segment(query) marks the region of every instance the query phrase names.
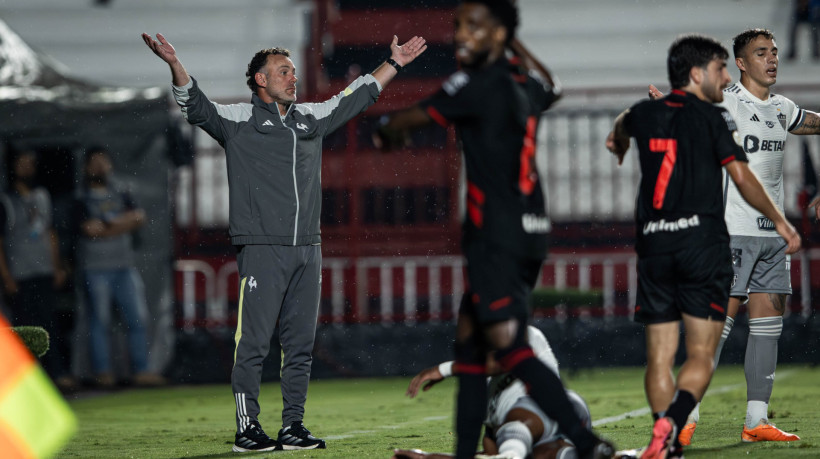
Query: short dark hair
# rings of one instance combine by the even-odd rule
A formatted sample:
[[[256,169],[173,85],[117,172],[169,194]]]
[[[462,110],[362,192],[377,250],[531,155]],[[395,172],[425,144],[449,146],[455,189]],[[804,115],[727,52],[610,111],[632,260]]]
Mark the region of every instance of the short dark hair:
[[[110,154],[107,147],[101,144],[96,144],[90,146],[85,149],[84,161],[84,165],[87,166],[91,160],[94,155],[101,154],[106,156],[110,158]]]
[[[249,64],[246,72],[247,84],[253,93],[256,93],[258,86],[255,80],[255,75],[267,62],[268,55],[282,55],[286,57],[290,57],[290,50],[283,48],[274,47],[272,48],[262,49],[255,54]]]
[[[515,36],[519,21],[518,8],[509,0],[463,0],[462,3],[474,3],[484,5],[498,22],[506,28],[507,34],[506,44],[509,44]]]
[[[774,40],[775,38],[773,33],[767,29],[761,28],[752,28],[744,31],[737,35],[733,39],[733,53],[736,58],[738,58],[748,44],[759,36],[763,36],[767,39]]]
[[[667,63],[668,75],[671,87],[675,89],[683,87],[689,84],[689,72],[694,67],[705,68],[713,59],[728,59],[728,51],[716,40],[710,37],[695,34],[682,36],[676,39],[669,48]]]

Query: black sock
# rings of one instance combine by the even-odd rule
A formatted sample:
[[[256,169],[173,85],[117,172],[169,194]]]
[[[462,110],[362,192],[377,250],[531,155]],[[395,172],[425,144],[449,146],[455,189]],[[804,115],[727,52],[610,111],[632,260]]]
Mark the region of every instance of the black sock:
[[[479,374],[469,373],[458,373],[459,386],[457,398],[456,433],[457,433],[456,458],[467,458],[471,459],[475,456],[483,422],[486,413],[487,387],[486,377],[483,372]]]
[[[698,403],[690,392],[683,390],[677,390],[672,403],[666,412],[665,416],[671,418],[674,422],[677,428],[679,433],[685,425],[688,416]]]
[[[666,416],[666,411],[660,411],[662,412],[652,413],[653,422],[654,421],[656,421],[661,418]]]
[[[530,390],[529,394],[537,403],[547,416],[557,421],[561,432],[573,442],[581,455],[591,450],[598,440],[592,432],[584,426],[566,395],[564,387],[559,377],[533,355],[530,348],[520,348],[498,358],[501,362],[519,361],[509,371],[515,376],[526,383],[529,388],[537,388],[537,390]]]

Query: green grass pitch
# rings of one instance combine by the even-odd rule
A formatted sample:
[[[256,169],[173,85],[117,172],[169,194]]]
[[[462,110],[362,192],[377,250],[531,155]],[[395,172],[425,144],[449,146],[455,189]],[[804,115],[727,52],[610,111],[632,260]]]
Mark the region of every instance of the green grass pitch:
[[[229,385],[181,386],[159,389],[136,390],[69,400],[80,421],[80,431],[59,457],[64,458],[224,458],[240,456],[230,451],[233,440],[233,399]],[[327,439],[328,450],[250,454],[251,457],[332,458],[390,458],[393,448],[419,448],[431,451],[451,451],[453,442],[453,419],[454,381],[446,381],[412,401],[403,395],[409,378],[326,380],[312,381],[309,393],[305,423],[316,435]],[[686,449],[686,458],[815,458],[820,457],[820,433],[814,430],[820,423],[820,367],[784,366],[779,367],[771,405],[771,420],[783,429],[801,436],[801,442],[742,444],[740,434],[745,415],[745,381],[742,366],[719,366],[701,409],[701,420],[692,445]],[[594,420],[617,418],[596,426],[598,432],[616,442],[619,449],[641,447],[648,441],[651,428],[651,415],[642,413],[622,419],[617,417],[645,408],[641,368],[584,369],[573,374],[566,371],[562,375],[567,386],[581,393],[589,403]],[[261,401],[263,411],[260,420],[267,433],[274,437],[280,425],[281,400],[278,383],[263,384]]]

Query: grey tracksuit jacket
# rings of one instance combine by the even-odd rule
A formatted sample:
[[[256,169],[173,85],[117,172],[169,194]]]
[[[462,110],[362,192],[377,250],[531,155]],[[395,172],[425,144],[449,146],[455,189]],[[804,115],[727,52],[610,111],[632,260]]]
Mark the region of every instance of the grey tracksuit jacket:
[[[187,121],[201,128],[219,142],[226,152],[229,189],[229,233],[233,245],[259,244],[278,245],[307,245],[320,243],[321,185],[320,181],[322,138],[338,128],[376,102],[382,88],[372,75],[368,74],[356,79],[343,91],[325,102],[317,103],[291,104],[285,116],[280,116],[277,103],[266,104],[254,93],[251,103],[222,105],[211,102],[202,92],[193,78],[183,87],[173,86],[174,97]]]

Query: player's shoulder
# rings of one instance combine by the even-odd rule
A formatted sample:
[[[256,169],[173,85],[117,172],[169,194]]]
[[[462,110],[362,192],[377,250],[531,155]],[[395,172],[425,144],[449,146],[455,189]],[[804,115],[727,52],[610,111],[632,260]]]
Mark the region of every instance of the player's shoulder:
[[[777,93],[770,93],[770,102],[774,107],[783,108],[790,110],[799,106],[789,98]]]
[[[647,99],[642,99],[634,103],[629,109],[631,114],[641,113],[641,112],[654,110],[663,105],[662,100],[654,100],[646,98]]]
[[[781,103],[789,103],[794,104],[794,102],[790,99],[782,94],[771,92],[770,95],[770,99],[772,102]]]
[[[442,85],[442,89],[450,96],[454,96],[468,86],[475,79],[475,75],[471,72],[469,73],[463,70],[459,70],[448,77]]]
[[[738,128],[731,107],[725,104],[726,100],[719,104],[711,103],[697,99],[693,101],[692,106],[698,113],[702,117],[706,120],[709,125],[724,129],[727,128],[731,131],[736,131]]]
[[[739,96],[743,93],[742,89],[738,83],[732,83],[723,90],[724,97],[731,97],[735,98]]]
[[[718,105],[728,110],[732,113],[745,104],[753,105],[756,102],[748,98],[743,89],[738,83],[734,83],[723,90],[723,99]]]

